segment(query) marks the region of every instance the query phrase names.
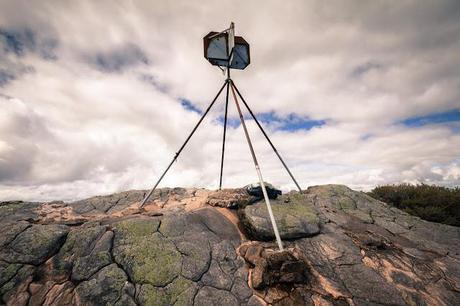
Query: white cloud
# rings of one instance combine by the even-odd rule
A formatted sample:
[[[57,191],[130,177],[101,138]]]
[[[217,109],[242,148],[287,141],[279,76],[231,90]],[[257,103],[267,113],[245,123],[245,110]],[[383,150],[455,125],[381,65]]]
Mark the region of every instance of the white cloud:
[[[54,2],[5,1],[0,4],[0,28],[6,31],[30,29],[36,34],[36,48],[26,49],[21,57],[4,50],[0,51],[1,68],[14,72],[16,78],[0,88],[0,199],[72,199],[133,188],[149,188],[165,168],[200,116],[181,107],[178,98],[186,98],[205,110],[225,78],[203,58],[201,38],[209,31],[222,29],[234,20],[238,30],[251,44],[252,63],[246,70],[233,72],[236,84],[255,112],[272,112],[281,117],[292,113],[318,120],[326,119],[328,124],[305,131],[278,131],[275,124],[266,128],[302,186],[324,183],[343,183],[359,189],[367,189],[378,184],[406,181],[459,185],[458,152],[460,137],[450,125],[430,125],[417,128],[394,124],[405,118],[460,108],[460,8],[455,1],[429,2],[407,1],[401,3],[338,1],[333,3],[293,1],[234,2],[146,1],[102,1]],[[215,120],[223,111],[223,95],[164,180],[163,186],[197,186],[215,188],[218,182],[222,128]],[[242,130],[229,129],[224,182],[226,186],[240,186],[257,180]],[[266,180],[286,189],[295,187],[254,123],[248,123]],[[55,54],[55,61],[43,56],[44,49]],[[231,104],[230,115],[236,119],[235,105]],[[100,69],[101,61],[112,69]]]

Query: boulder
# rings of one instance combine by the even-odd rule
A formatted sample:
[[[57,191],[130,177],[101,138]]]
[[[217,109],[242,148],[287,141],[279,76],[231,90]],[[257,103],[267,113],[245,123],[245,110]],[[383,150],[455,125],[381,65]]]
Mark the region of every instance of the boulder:
[[[280,235],[282,239],[292,239],[313,236],[320,232],[319,222],[319,218],[312,202],[308,201],[302,194],[294,193],[281,196],[276,200],[270,201],[275,220],[277,224]],[[262,200],[239,211],[240,219],[246,232],[252,239],[266,241],[275,239],[275,237],[265,201]]]

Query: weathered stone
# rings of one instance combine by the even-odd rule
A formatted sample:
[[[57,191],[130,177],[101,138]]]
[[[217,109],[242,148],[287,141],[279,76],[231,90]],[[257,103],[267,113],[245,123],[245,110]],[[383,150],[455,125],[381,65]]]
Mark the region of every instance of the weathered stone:
[[[239,305],[238,299],[231,293],[227,291],[214,288],[212,287],[206,286],[201,288],[195,297],[194,301],[194,305],[199,306],[203,306],[226,305],[231,306],[234,305]]]
[[[8,201],[6,202],[0,202],[0,221],[2,224],[8,222],[14,222],[24,220],[28,221],[31,220],[37,220],[39,216],[34,210],[39,206],[39,203],[32,202],[16,201]]]
[[[24,265],[20,267],[10,279],[0,287],[0,297],[2,297],[2,301],[8,305],[27,305],[27,300],[29,299],[30,295],[27,290],[29,285],[32,281],[34,272],[35,272],[35,267],[28,265]]]
[[[211,263],[211,264],[207,273],[203,275],[202,280],[203,284],[212,286],[219,289],[230,290],[232,285],[232,280],[229,276],[229,275],[223,272],[218,263],[214,260]]]
[[[240,253],[253,268],[251,275],[251,279],[252,287],[258,290],[279,284],[303,284],[308,282],[308,278],[309,272],[306,263],[302,260],[295,257],[291,251],[283,251],[281,252],[268,249],[261,249],[261,245],[257,243],[253,243],[252,245],[248,245],[244,249],[240,249]]]
[[[107,231],[96,241],[92,243],[94,246],[90,253],[85,256],[80,256],[83,254],[80,252],[79,256],[75,256],[73,259],[74,262],[72,272],[72,280],[80,281],[89,279],[93,274],[102,268],[112,263],[111,253],[110,252],[112,243],[113,235],[113,231]]]
[[[381,206],[380,202],[363,193],[356,192],[343,185],[324,185],[320,186],[313,186],[308,188],[307,193],[312,196],[314,195],[316,202],[320,205],[322,205],[330,209],[335,209],[360,219],[361,220],[366,223],[373,223],[374,221],[371,215],[372,207],[376,207]],[[331,216],[333,221],[337,223],[341,223],[340,220],[335,218],[336,216],[340,217],[340,214],[335,214],[334,212],[331,214],[327,214],[327,216]]]
[[[191,281],[181,277],[179,277],[171,283],[165,287],[161,288],[153,286],[149,284],[144,284],[141,288],[139,294],[139,300],[142,305],[152,305],[159,306],[178,305],[184,306],[193,304],[193,298],[196,292],[197,288],[196,284]]]
[[[12,278],[23,265],[21,264],[9,263],[1,261],[0,262],[0,288],[7,282]]]
[[[113,252],[116,261],[123,266],[124,270],[129,274],[130,279],[137,283],[148,284],[155,286],[164,286],[168,284],[180,274],[182,261],[180,252],[178,251],[172,241],[157,232],[159,225],[159,221],[155,219],[130,219],[116,224]]]
[[[126,281],[122,290],[121,296],[117,302],[116,301],[115,306],[137,306],[137,305],[134,298],[135,294],[135,286],[127,281],[127,283]]]
[[[234,245],[234,246],[238,246],[240,244],[241,238],[237,227],[231,222],[221,214],[212,208],[204,208],[187,214],[187,231],[192,229],[199,232],[206,232],[209,236],[213,236],[220,241],[225,240]]]
[[[232,285],[231,292],[241,301],[246,301],[252,296],[253,292],[253,291],[248,285],[248,284],[247,280],[236,277],[233,282],[233,287]]]
[[[74,304],[75,288],[74,284],[69,281],[63,282],[65,283],[56,284],[50,289],[46,295],[46,299],[43,303],[44,306],[53,305],[70,305]],[[92,302],[88,302],[83,304],[84,305],[92,304]]]
[[[64,242],[69,230],[67,226],[61,225],[33,225],[27,228],[16,236],[14,240],[9,243],[9,250],[5,249],[1,251],[0,257],[9,262],[25,263],[29,264],[38,265],[42,263],[58,251],[61,246]]]
[[[175,240],[175,245],[182,255],[182,265],[181,274],[185,277],[194,281],[198,281],[202,276],[209,268],[211,260],[211,252],[208,240],[206,238],[203,234],[197,233],[188,233],[187,235],[179,240]]]
[[[71,231],[68,235],[66,240],[56,256],[52,259],[55,275],[60,275],[63,279],[67,275],[71,273],[74,262],[78,261],[81,258],[89,255],[95,246],[98,239],[106,232],[106,227],[95,224],[86,224],[86,225]],[[88,270],[94,272],[95,267]],[[106,252],[111,245],[107,245],[107,247]],[[90,276],[89,274],[84,276]]]
[[[311,236],[318,234],[320,230],[319,225],[319,218],[312,203],[300,194],[282,195],[278,200],[271,201],[272,210],[277,224],[280,235],[282,239],[292,239]],[[239,211],[241,220],[249,236],[256,240],[271,240],[275,238],[265,201],[261,201],[247,207]]]
[[[254,295],[252,296],[251,296],[249,300],[247,305],[250,306],[266,306],[267,304],[261,298]]]
[[[213,206],[229,208],[233,208],[244,207],[253,203],[260,200],[260,196],[256,196],[249,194],[246,188],[241,188],[239,189],[224,189],[215,191],[208,195],[207,204]]]
[[[388,284],[378,273],[367,267],[362,265],[352,265],[350,266],[342,266],[338,267],[337,272],[341,279],[345,282],[348,289],[354,297],[361,298],[368,301],[379,304],[402,305],[406,305],[400,294],[396,288]]]
[[[162,217],[161,224],[159,230],[164,236],[171,237],[182,237],[182,236],[186,231],[186,218],[182,213],[181,215],[177,215],[167,216],[163,218]]]
[[[306,208],[320,224],[321,235],[292,239],[283,243],[287,252],[275,252],[276,244],[271,242],[248,241],[241,229],[245,229],[246,223],[240,223],[233,213],[226,209],[204,206],[210,191],[194,189],[167,188],[156,191],[148,204],[150,210],[141,211],[129,206],[140,200],[146,191],[134,191],[82,201],[80,209],[86,216],[79,215],[72,209],[78,204],[12,202],[1,206],[7,217],[0,215],[0,304],[17,305],[168,305],[354,305],[457,305],[460,298],[460,228],[425,221],[341,185],[314,186],[301,193],[291,192],[272,201],[282,214],[289,216],[281,226],[290,230],[306,219],[298,220]],[[41,237],[54,237],[46,224],[73,222],[64,244],[43,243]],[[237,203],[241,198],[232,199],[232,191],[228,190],[225,201]],[[37,267],[27,263],[36,260]],[[252,205],[265,206],[264,201]],[[160,217],[148,217],[151,212]]]
[[[75,259],[72,273],[72,280],[78,281],[85,280],[91,277],[92,275],[103,267],[109,265],[111,262],[111,257],[110,253],[106,251],[107,252],[97,252],[83,257],[79,257]]]
[[[6,222],[2,224],[0,224],[0,247],[6,246],[11,243],[11,241],[15,239],[18,235],[31,226],[32,225],[27,222],[23,221],[18,221],[20,222]]]
[[[75,289],[77,301],[84,305],[112,305],[122,296],[122,289],[127,279],[126,275],[116,264],[112,264],[102,269],[92,278],[79,284]]]

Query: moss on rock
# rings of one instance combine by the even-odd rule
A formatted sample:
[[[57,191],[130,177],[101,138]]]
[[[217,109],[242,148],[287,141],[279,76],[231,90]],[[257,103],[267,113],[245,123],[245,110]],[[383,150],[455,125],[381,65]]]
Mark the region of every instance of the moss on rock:
[[[316,195],[319,201],[326,203],[331,203],[333,207],[346,213],[346,214],[351,215],[360,219],[366,223],[373,223],[374,221],[371,215],[371,204],[377,202],[363,193],[357,192],[352,190],[346,186],[330,184],[330,185],[313,186],[308,188],[307,194],[308,193]]]
[[[142,286],[138,297],[141,303],[146,306],[159,306],[178,305],[176,306],[185,305],[191,305],[193,298],[197,289],[197,287],[195,283],[182,277],[179,277],[167,286],[163,288],[156,287],[149,284],[146,284]]]
[[[165,286],[180,274],[181,268],[181,255],[173,243],[158,232],[159,221],[154,219],[131,219],[116,224],[114,246],[113,253],[116,261],[122,265],[134,282],[144,284],[150,284],[154,286]]]
[[[304,197],[304,195],[296,193],[291,193],[280,197],[276,200],[271,201],[272,210],[282,239],[291,239],[312,236],[319,233],[319,218],[313,204]],[[274,238],[274,234],[269,216],[267,207],[265,201],[261,201],[253,205],[248,206],[243,210],[241,210],[239,215],[246,230],[251,237],[258,240],[270,240]]]

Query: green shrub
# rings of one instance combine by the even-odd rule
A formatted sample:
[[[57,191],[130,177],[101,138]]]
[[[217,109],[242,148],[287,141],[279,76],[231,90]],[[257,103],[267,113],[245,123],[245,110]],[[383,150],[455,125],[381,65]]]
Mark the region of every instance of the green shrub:
[[[422,184],[418,185],[404,184],[398,185],[391,185],[379,186],[367,193],[372,197],[394,206],[410,214],[418,216],[423,219],[430,221],[442,223],[456,226],[460,226],[460,187],[451,188]]]

